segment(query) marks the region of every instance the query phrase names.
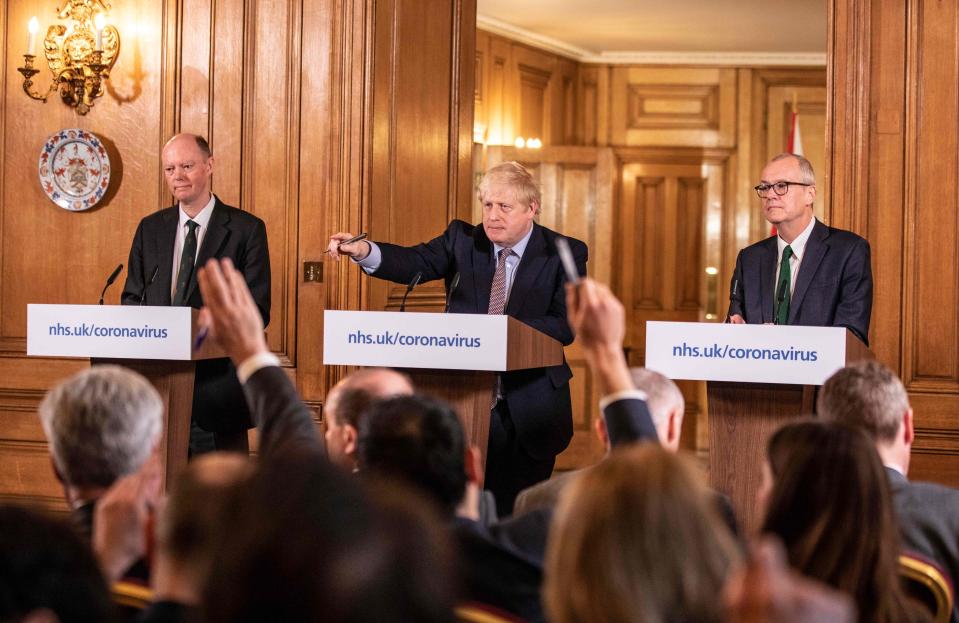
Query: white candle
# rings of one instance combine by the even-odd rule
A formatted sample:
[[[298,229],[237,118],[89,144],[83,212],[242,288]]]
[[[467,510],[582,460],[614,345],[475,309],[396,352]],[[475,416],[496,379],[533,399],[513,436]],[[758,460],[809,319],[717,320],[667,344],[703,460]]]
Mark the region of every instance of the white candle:
[[[104,27],[104,23],[105,19],[101,13],[99,13],[95,16],[96,36],[96,50],[103,50],[102,39],[102,35]]]
[[[35,46],[36,36],[39,26],[37,18],[35,16],[30,19],[28,26],[28,36],[27,55],[35,55]]]

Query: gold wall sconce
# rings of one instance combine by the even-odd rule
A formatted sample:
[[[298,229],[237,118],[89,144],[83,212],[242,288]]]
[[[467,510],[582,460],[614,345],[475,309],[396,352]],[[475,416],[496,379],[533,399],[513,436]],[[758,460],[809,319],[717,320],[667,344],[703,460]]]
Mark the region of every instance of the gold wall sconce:
[[[24,56],[24,66],[17,69],[24,77],[23,90],[33,99],[45,102],[52,93],[59,89],[62,100],[67,104],[76,108],[79,114],[85,115],[98,97],[104,93],[103,81],[107,80],[118,54],[120,42],[119,33],[114,26],[105,24],[105,14],[111,7],[103,0],[64,0],[63,6],[55,11],[60,20],[72,20],[71,28],[61,24],[53,24],[49,26],[43,41],[43,52],[52,75],[52,83],[45,93],[34,92],[32,79],[40,70],[34,67],[36,35],[40,25],[35,17],[29,21],[27,52]]]

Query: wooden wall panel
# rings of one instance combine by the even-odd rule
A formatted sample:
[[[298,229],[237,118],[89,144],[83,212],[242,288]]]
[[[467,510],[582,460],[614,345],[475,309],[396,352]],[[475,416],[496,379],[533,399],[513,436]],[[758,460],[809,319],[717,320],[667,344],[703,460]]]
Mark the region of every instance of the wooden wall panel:
[[[653,145],[676,146],[731,147],[735,145],[736,119],[736,70],[717,68],[669,68],[614,66],[611,71],[611,104],[610,131],[612,143],[618,145]]]
[[[954,486],[959,485],[959,424],[955,416],[959,407],[959,331],[955,312],[959,289],[959,177],[957,133],[959,129],[959,17],[955,3],[912,0],[883,3],[860,3],[849,0],[830,0],[830,44],[831,56],[827,135],[832,222],[865,235],[871,241],[876,296],[869,339],[879,359],[900,373],[913,403],[917,433],[910,476],[915,479],[930,479]]]

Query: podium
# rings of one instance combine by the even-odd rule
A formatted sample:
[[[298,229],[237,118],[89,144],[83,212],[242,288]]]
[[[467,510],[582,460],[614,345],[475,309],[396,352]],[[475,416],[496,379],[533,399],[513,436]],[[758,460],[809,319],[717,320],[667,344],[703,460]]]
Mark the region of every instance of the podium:
[[[443,399],[453,406],[462,421],[468,442],[480,447],[484,471],[488,444],[490,408],[498,372],[559,365],[563,363],[563,347],[558,341],[509,316],[501,315],[342,311],[326,310],[324,314],[324,364],[400,368],[410,375],[417,390]]]
[[[211,340],[206,340],[196,349],[198,311],[187,307],[71,305],[51,305],[29,304],[28,309],[27,356],[76,357],[90,359],[92,365],[115,364],[131,369],[143,375],[158,391],[163,401],[166,415],[160,449],[164,487],[187,464],[194,383],[195,361],[226,356]]]
[[[756,505],[756,494],[760,486],[767,442],[773,432],[792,419],[814,413],[817,388],[837,370],[853,362],[874,357],[867,347],[848,329],[837,327],[820,327],[699,323],[647,322],[646,366],[673,379],[702,380],[707,382],[709,457],[710,484],[730,497],[747,535],[758,529],[761,521]]]

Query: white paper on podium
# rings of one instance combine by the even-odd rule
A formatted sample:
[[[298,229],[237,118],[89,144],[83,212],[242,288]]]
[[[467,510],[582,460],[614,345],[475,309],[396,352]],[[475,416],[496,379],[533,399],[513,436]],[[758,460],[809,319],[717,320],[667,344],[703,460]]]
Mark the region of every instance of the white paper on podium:
[[[323,361],[325,365],[346,365],[500,371],[507,369],[507,315],[337,311],[328,309],[324,314],[324,350]]]
[[[673,379],[729,381],[736,382],[820,385],[845,364],[846,348],[846,329],[839,327],[821,327],[672,322],[648,321],[646,336],[646,366]]]
[[[189,307],[97,305],[64,305],[30,304],[28,308],[27,329],[27,355],[34,356],[90,357],[172,360],[190,360],[192,347],[191,338],[192,311]]]

